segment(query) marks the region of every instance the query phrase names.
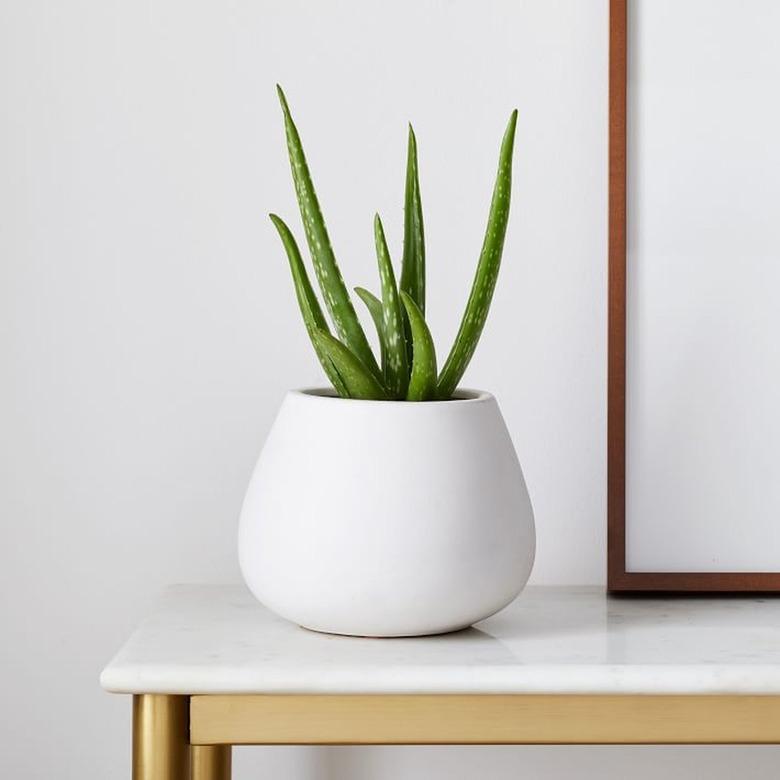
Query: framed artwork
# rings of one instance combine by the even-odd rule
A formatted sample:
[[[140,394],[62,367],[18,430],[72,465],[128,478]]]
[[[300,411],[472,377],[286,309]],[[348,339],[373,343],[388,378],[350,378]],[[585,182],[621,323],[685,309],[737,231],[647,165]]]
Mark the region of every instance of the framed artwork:
[[[775,35],[780,26],[780,3],[769,0],[610,0],[609,162],[608,537],[608,588],[612,591],[780,592],[780,101],[780,52]]]

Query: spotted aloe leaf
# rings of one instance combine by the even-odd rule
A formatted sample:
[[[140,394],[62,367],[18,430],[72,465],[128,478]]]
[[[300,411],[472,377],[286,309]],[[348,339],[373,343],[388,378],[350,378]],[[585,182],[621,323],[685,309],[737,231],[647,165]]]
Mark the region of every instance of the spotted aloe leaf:
[[[388,400],[388,395],[385,389],[373,374],[350,349],[333,336],[324,330],[316,329],[314,333],[314,340],[323,353],[332,361],[351,398],[365,400]]]
[[[404,398],[408,383],[408,369],[406,348],[403,330],[402,310],[394,273],[381,220],[377,213],[374,220],[375,239],[382,293],[382,331],[385,338],[386,360],[385,385],[393,397]]]
[[[270,218],[277,230],[287,254],[295,288],[296,295],[306,328],[318,358],[326,374],[336,390],[343,397],[349,397],[348,391],[335,366],[332,361],[322,349],[314,337],[315,331],[320,330],[329,333],[328,325],[310,282],[297,245],[293,235],[288,227],[281,218],[274,214],[269,214]]]
[[[408,131],[407,157],[404,204],[404,232],[402,266],[399,288],[410,296],[424,315],[425,311],[425,250],[423,217],[420,192],[416,137],[410,123]],[[408,318],[404,317],[405,334],[409,361],[411,361],[412,338]]]
[[[474,280],[456,338],[438,379],[435,347],[425,320],[425,246],[416,141],[413,129],[409,126],[404,203],[404,235],[401,274],[397,285],[382,223],[377,215],[374,228],[381,283],[381,300],[363,288],[354,289],[368,309],[376,327],[381,353],[381,368],[377,363],[353,306],[336,261],[298,134],[283,92],[278,88],[285,124],[288,150],[296,193],[315,272],[336,333],[332,334],[310,282],[291,231],[278,217],[272,216],[288,255],[300,308],[321,364],[339,393],[347,397],[382,400],[403,399],[414,401],[451,398],[470,361],[485,324],[499,272],[509,214],[512,179],[512,164],[517,115],[513,111],[503,137],[496,178],[485,234]]]
[[[437,394],[441,398],[450,398],[457,386],[473,354],[485,323],[492,298],[500,266],[510,207],[512,175],[512,163],[517,114],[516,109],[511,116],[502,140],[498,169],[486,231],[475,277],[458,333],[438,380]]]
[[[413,356],[410,379],[406,397],[407,401],[428,401],[436,398],[437,386],[437,368],[434,342],[429,329],[422,313],[410,295],[402,291],[401,296],[411,326],[413,349]]]
[[[364,303],[374,323],[380,347],[381,361],[383,376],[386,376],[387,358],[386,338],[384,333],[383,322],[383,315],[382,302],[374,295],[369,291],[361,287],[355,287],[354,291]]]
[[[287,144],[294,185],[308,244],[317,278],[327,307],[339,338],[348,346],[376,377],[380,377],[380,371],[355,311],[337,263],[308,167],[300,137],[281,87],[276,85],[284,116]]]

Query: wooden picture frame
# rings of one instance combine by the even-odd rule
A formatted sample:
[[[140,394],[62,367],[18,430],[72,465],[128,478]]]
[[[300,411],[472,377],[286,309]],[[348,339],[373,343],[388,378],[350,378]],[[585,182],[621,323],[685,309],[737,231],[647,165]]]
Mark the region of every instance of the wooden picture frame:
[[[608,335],[608,591],[616,592],[780,592],[780,572],[760,571],[667,571],[655,572],[626,570],[626,492],[627,304],[627,155],[628,17],[632,3],[628,0],[610,0],[609,62],[609,138]]]

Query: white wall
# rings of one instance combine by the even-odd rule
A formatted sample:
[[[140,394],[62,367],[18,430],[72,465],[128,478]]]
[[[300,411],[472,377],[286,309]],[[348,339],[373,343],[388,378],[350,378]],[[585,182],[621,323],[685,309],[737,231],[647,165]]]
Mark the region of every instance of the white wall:
[[[369,218],[381,209],[398,255],[406,119],[413,119],[418,132],[429,243],[430,317],[441,350],[448,348],[476,261],[501,131],[512,106],[520,109],[514,206],[502,275],[488,327],[466,381],[497,392],[526,471],[540,526],[536,582],[604,582],[607,0],[326,2],[223,0],[70,0],[0,2],[0,501],[3,695],[0,701],[0,777],[117,779],[128,776],[129,701],[99,691],[98,672],[166,582],[237,580],[234,540],[237,513],[250,470],[284,388],[321,381],[295,307],[286,262],[264,213],[275,209],[297,225],[273,83],[284,83],[304,137],[344,273],[351,282],[376,285]],[[407,777],[585,778],[666,776],[767,777],[779,754],[771,749],[466,748],[462,749],[276,749],[237,751],[237,779],[283,775],[301,780]]]

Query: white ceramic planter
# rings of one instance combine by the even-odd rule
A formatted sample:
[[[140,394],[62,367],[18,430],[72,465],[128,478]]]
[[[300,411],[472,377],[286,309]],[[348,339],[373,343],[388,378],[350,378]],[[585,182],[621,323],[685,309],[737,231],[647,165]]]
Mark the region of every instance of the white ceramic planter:
[[[242,510],[239,534],[239,558],[244,579],[255,596],[274,612],[305,627],[324,632],[369,636],[403,636],[441,633],[466,627],[503,608],[522,590],[530,574],[535,554],[535,531],[531,504],[517,456],[495,399],[489,393],[462,391],[459,400],[417,403],[348,400],[332,397],[326,391],[312,390],[287,393],[251,479]]]

